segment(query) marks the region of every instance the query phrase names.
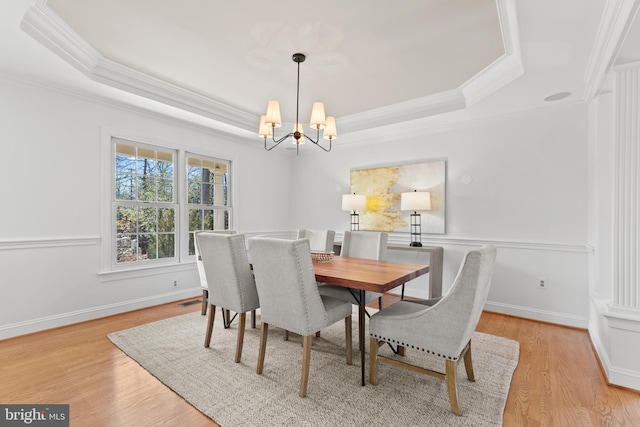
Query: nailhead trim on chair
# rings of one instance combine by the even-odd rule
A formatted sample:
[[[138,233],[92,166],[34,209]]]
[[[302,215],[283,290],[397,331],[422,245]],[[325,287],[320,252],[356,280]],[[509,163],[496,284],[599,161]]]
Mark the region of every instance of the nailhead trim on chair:
[[[384,337],[373,334],[369,334],[374,338],[390,343],[399,345],[405,347],[411,347],[412,349],[416,349],[424,351],[430,354],[436,355],[445,359],[454,361],[458,360],[460,356],[454,357],[443,355],[423,348],[408,344]]]

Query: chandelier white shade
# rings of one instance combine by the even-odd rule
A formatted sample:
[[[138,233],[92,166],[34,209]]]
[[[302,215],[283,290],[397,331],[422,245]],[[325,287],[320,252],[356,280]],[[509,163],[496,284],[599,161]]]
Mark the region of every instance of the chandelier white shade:
[[[265,150],[269,151],[274,148],[287,138],[292,136],[292,143],[296,145],[296,152],[299,153],[298,147],[307,140],[325,151],[331,151],[332,145],[332,141],[337,138],[337,132],[335,118],[331,116],[326,116],[323,102],[313,102],[311,117],[309,122],[311,129],[316,131],[316,138],[315,140],[304,133],[303,127],[299,120],[300,65],[300,63],[305,61],[306,57],[303,53],[295,53],[292,57],[293,61],[297,63],[298,69],[297,82],[296,115],[293,130],[288,134],[276,139],[275,134],[275,129],[281,127],[282,123],[279,102],[275,100],[271,100],[268,102],[266,114],[261,116],[258,133],[260,137],[264,137],[265,145]],[[320,133],[321,129],[323,138],[329,141],[329,146],[326,148],[320,144]],[[271,147],[267,148],[267,138],[271,136],[274,144]]]

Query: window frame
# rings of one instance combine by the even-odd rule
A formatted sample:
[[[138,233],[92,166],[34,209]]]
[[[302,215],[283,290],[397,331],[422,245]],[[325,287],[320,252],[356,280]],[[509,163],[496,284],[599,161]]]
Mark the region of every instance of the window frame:
[[[183,173],[185,182],[184,201],[184,208],[183,225],[186,235],[184,242],[183,251],[182,255],[184,259],[195,259],[195,252],[190,255],[191,243],[191,235],[193,232],[190,225],[190,210],[196,207],[199,209],[220,212],[228,211],[229,221],[229,228],[223,229],[219,228],[207,229],[204,230],[233,230],[233,196],[232,161],[216,157],[205,155],[190,151],[185,151],[185,157],[183,163],[184,169]],[[190,203],[188,186],[189,184],[189,158],[193,158],[202,161],[212,162],[215,164],[224,164],[227,168],[226,199],[228,204],[224,205],[215,203],[216,199],[214,196],[214,204],[202,203]],[[200,228],[194,231],[200,230],[205,228]]]
[[[189,235],[187,187],[187,157],[190,156],[227,163],[228,167],[228,206],[223,207],[229,211],[229,228],[234,229],[236,215],[234,207],[235,193],[235,159],[223,153],[211,154],[202,149],[177,142],[173,143],[126,131],[116,130],[102,126],[101,131],[101,169],[100,173],[101,185],[100,197],[101,211],[101,251],[99,276],[103,276],[102,281],[120,280],[120,278],[139,277],[146,275],[159,274],[164,271],[179,271],[192,268],[195,261],[195,255],[189,255]],[[115,249],[117,234],[115,223],[116,218],[115,181],[115,145],[118,140],[151,149],[175,153],[174,166],[174,200],[171,206],[175,206],[175,248],[174,257],[143,261],[116,263],[117,253]]]
[[[179,153],[177,149],[171,149],[128,139],[112,137],[111,142],[112,157],[111,162],[112,187],[110,192],[111,214],[112,267],[117,269],[135,267],[150,267],[154,265],[162,265],[175,263],[179,258],[179,224],[180,210],[177,172],[179,173],[178,161]],[[118,241],[118,232],[115,224],[119,207],[169,209],[173,209],[174,213],[173,224],[173,257],[153,258],[143,260],[118,262],[118,253],[114,250]],[[116,194],[117,154],[116,145],[124,145],[130,147],[135,147],[136,151],[144,150],[172,154],[172,201],[155,201],[142,200],[138,197],[131,199],[118,199]],[[136,171],[134,176],[136,179],[135,192],[138,186],[137,180],[142,176]],[[154,234],[159,237],[160,232],[156,230]],[[140,157],[136,156],[136,169],[138,166],[137,161]]]

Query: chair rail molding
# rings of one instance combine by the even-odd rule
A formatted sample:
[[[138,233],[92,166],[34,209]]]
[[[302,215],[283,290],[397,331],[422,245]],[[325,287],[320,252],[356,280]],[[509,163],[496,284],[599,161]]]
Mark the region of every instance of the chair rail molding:
[[[101,241],[101,237],[64,237],[62,238],[27,239],[5,240],[0,242],[0,250],[32,249],[79,246],[95,246],[99,245]]]

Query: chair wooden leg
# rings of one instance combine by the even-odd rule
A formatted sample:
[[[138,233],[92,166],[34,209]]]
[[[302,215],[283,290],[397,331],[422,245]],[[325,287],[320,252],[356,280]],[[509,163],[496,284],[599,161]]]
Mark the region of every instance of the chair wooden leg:
[[[378,305],[379,310],[382,310],[382,297],[379,297],[378,300]]]
[[[235,363],[239,363],[241,359],[242,352],[243,346],[243,342],[245,329],[246,317],[246,313],[240,313],[239,316],[238,333],[237,338],[237,342],[235,359]]]
[[[209,315],[208,319],[205,339],[204,346],[205,348],[209,348],[212,335],[216,306],[212,305],[209,311]]]
[[[352,365],[352,318],[353,317],[349,316],[345,318],[345,331],[346,349],[347,365]]]
[[[376,338],[370,337],[370,376],[369,380],[370,384],[374,385],[378,385],[377,370],[377,362],[378,342]]]
[[[208,298],[208,290],[204,289],[203,288],[202,295],[202,300],[201,315],[205,316],[207,312]]]
[[[288,341],[289,339],[289,332],[288,330],[284,330],[283,333],[283,337],[284,341]]]
[[[252,329],[255,329],[256,327],[256,310],[252,310],[251,315],[251,325]]]
[[[257,371],[256,369],[257,374],[262,374],[264,365],[265,353],[267,340],[268,330],[268,324],[262,321],[261,326],[261,331],[259,347],[259,352],[257,366]]]
[[[474,382],[475,378],[472,361],[471,344],[471,342],[469,342],[464,353],[464,362],[468,380]]]
[[[447,385],[451,409],[454,414],[460,416],[461,414],[458,403],[457,390],[456,369],[457,365],[457,361],[447,360],[445,362],[445,378]]]
[[[311,351],[312,340],[312,336],[303,336],[303,351],[302,370],[299,397],[305,397],[307,392]]]

